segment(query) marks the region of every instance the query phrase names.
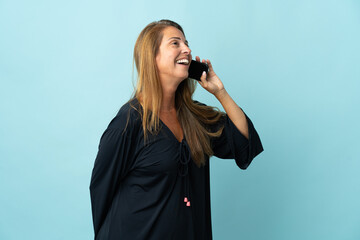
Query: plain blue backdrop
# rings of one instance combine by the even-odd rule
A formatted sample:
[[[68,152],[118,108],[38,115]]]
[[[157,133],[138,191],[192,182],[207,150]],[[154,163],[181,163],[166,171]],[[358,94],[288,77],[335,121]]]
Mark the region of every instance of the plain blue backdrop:
[[[251,118],[261,137],[265,151],[257,157],[245,172],[237,168],[233,160],[211,159],[211,195],[213,231],[214,239],[281,240],[327,239],[360,240],[360,152],[359,148],[360,58],[360,4],[359,0],[252,1],[248,0],[198,1],[124,1],[107,0],[101,1],[53,0],[0,0],[0,239],[8,240],[19,239],[93,239],[93,234],[89,189],[90,177],[100,137],[110,120],[130,97],[133,90],[132,51],[138,34],[151,21],[168,18],[182,24],[194,56],[210,59],[229,93]],[[216,98],[198,86],[194,99],[222,108]]]

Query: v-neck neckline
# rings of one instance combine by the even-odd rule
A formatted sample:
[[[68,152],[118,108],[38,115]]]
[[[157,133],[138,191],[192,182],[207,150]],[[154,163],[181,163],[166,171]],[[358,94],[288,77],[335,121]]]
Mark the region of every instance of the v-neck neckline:
[[[183,137],[181,141],[178,140],[175,135],[171,130],[160,118],[159,116],[159,119],[162,124],[163,125],[164,125],[167,130],[168,128],[168,130],[171,134],[177,143],[180,144],[185,141],[186,141],[185,136],[183,131]],[[138,99],[136,98],[134,98],[137,103],[141,105]]]
[[[175,135],[167,125],[159,118],[159,119],[163,126],[164,125],[166,127],[176,141],[177,142],[180,144],[181,143],[184,141],[185,141],[185,137],[183,132],[183,136],[181,141],[179,141]]]

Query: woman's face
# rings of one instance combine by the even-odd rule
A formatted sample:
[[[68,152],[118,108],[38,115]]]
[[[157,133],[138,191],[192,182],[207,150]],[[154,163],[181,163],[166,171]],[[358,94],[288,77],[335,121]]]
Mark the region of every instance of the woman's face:
[[[177,79],[179,83],[188,77],[188,69],[192,58],[191,51],[188,46],[188,43],[185,38],[182,32],[174,27],[170,26],[163,29],[163,36],[156,58],[156,62],[161,81],[172,82]]]

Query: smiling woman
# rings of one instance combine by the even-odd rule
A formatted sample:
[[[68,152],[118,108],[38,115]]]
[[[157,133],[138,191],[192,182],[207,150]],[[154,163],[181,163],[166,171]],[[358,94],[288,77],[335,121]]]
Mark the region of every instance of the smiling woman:
[[[163,34],[162,41],[159,47],[159,51],[156,57],[157,68],[159,72],[159,76],[163,86],[167,86],[172,85],[176,88],[183,80],[187,78],[188,72],[189,63],[191,60],[191,51],[188,46],[188,44],[183,33],[178,29],[174,27],[168,27],[163,30]]]
[[[196,82],[188,77],[188,70],[192,57],[184,32],[180,25],[170,20],[162,20],[148,24],[140,34],[135,45],[134,58],[138,74],[138,80],[134,95],[130,101],[123,105],[118,113],[108,126],[101,138],[98,152],[93,169],[90,187],[95,239],[212,239],[211,224],[209,181],[209,157],[213,155],[222,158],[233,158],[241,169],[246,169],[254,157],[263,150],[260,139],[251,121],[237,105],[227,93],[222,83],[215,73],[209,60],[201,60],[209,65],[208,76],[204,73],[201,78],[200,85],[217,98],[223,106],[226,113],[192,100]]]

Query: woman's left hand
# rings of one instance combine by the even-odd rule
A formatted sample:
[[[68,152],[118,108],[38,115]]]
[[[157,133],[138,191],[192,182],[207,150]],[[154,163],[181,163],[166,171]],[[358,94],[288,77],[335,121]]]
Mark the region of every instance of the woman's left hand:
[[[211,63],[210,60],[206,59],[208,60],[203,59],[202,62],[208,64],[209,68],[208,74],[207,74],[204,72],[201,77],[199,83],[201,86],[209,92],[215,95],[215,96],[223,90],[224,90],[224,85],[214,71]],[[200,62],[200,57],[198,56],[196,56],[196,61]]]

